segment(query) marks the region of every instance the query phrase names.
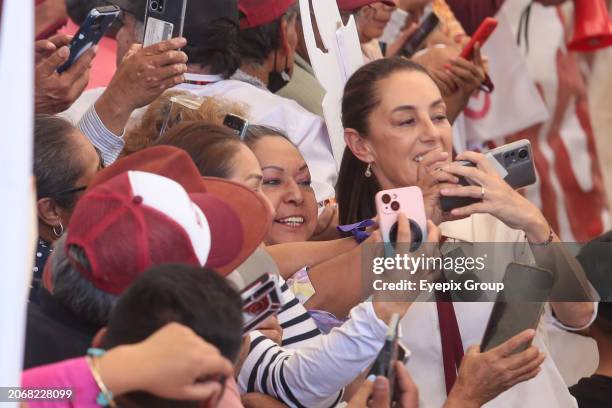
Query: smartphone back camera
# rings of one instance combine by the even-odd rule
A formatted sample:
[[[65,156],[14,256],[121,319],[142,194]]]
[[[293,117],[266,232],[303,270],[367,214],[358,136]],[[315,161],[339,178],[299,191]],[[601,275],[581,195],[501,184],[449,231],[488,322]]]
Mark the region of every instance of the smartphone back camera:
[[[504,154],[504,159],[505,167],[508,168],[520,162],[524,161],[529,160],[529,150],[526,148],[519,148],[521,149],[511,151]]]
[[[163,12],[165,0],[155,0],[150,2],[150,11],[157,12],[159,13]]]
[[[401,207],[400,203],[395,200],[399,197],[395,194],[391,195],[392,194],[383,194],[381,198],[381,202],[382,201],[384,205],[383,212],[387,214],[391,214],[397,212]]]

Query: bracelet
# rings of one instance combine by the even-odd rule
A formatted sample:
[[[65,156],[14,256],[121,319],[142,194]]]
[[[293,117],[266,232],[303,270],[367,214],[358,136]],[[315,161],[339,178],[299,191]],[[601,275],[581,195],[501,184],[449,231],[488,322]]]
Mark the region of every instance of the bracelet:
[[[353,224],[345,225],[340,225],[335,228],[342,233],[351,233],[358,244],[360,244],[367,239],[370,235],[365,229],[376,224],[372,219],[367,219]]]
[[[530,245],[539,246],[544,246],[548,245],[553,242],[554,236],[554,232],[552,228],[552,227],[549,226],[550,231],[549,234],[548,238],[545,242],[541,243],[533,243],[529,241],[526,235],[525,234],[525,238]]]
[[[93,348],[87,350],[88,355],[86,357],[87,362],[90,368],[91,373],[100,391],[99,395],[96,399],[96,404],[104,407],[108,406],[112,408],[118,407],[114,400],[112,392],[108,390],[101,377],[99,373],[98,366],[98,361],[101,356],[104,355],[105,351],[101,349]]]

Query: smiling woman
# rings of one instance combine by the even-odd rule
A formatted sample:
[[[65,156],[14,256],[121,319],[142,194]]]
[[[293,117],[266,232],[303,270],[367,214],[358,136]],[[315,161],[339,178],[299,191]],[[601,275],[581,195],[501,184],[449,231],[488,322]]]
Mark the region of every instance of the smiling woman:
[[[252,149],[260,164],[263,174],[263,191],[276,211],[274,222],[264,242],[268,245],[291,242],[300,242],[309,240],[313,234],[317,224],[317,205],[314,192],[311,186],[311,177],[307,164],[297,148],[282,132],[267,127],[257,126],[249,126],[245,140],[246,144]]]
[[[340,210],[340,224],[349,224],[376,216],[374,197],[379,190],[404,186],[417,185],[425,176],[423,169],[434,166],[439,167],[449,160],[452,147],[452,129],[446,117],[446,107],[441,98],[440,92],[427,72],[422,66],[403,58],[393,58],[372,63],[361,68],[347,83],[342,105],[345,136],[347,144],[341,165],[337,186],[337,198]],[[453,181],[454,177],[438,171],[436,177],[447,177],[448,181]],[[403,89],[407,92],[393,92],[394,89]]]

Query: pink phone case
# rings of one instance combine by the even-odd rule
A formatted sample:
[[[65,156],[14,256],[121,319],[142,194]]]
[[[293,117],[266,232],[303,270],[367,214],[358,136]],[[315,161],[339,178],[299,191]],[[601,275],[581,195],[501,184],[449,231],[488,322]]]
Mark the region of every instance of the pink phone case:
[[[422,192],[418,186],[407,187],[380,191],[376,196],[376,203],[379,220],[379,225],[384,242],[392,242],[394,227],[397,221],[398,213],[402,213],[409,219],[411,226],[411,231],[413,244],[410,250],[415,250],[423,242],[427,240],[427,221]]]

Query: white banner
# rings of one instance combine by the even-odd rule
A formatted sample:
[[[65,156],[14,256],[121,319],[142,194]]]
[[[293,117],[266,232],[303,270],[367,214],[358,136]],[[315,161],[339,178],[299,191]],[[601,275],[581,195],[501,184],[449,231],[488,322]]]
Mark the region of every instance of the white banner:
[[[468,143],[490,141],[520,131],[538,123],[545,122],[549,117],[549,112],[528,72],[524,58],[517,46],[511,27],[505,14],[502,10],[497,16],[499,23],[497,28],[483,48],[483,55],[487,56],[489,61],[489,75],[495,85],[495,91],[489,94],[480,91],[472,97],[464,111],[465,121],[466,138]]]
[[[0,288],[0,386],[19,386],[22,367],[26,308],[34,256],[33,217],[31,176],[32,172],[33,92],[33,66],[34,62],[33,47],[33,2],[21,0],[4,0],[0,30],[0,88],[3,94],[3,102],[0,111],[2,158],[0,162],[0,190],[2,194],[1,206],[3,215],[2,228],[3,232],[0,241],[0,258],[3,262],[2,269],[2,284]],[[17,406],[15,403],[2,406]]]

